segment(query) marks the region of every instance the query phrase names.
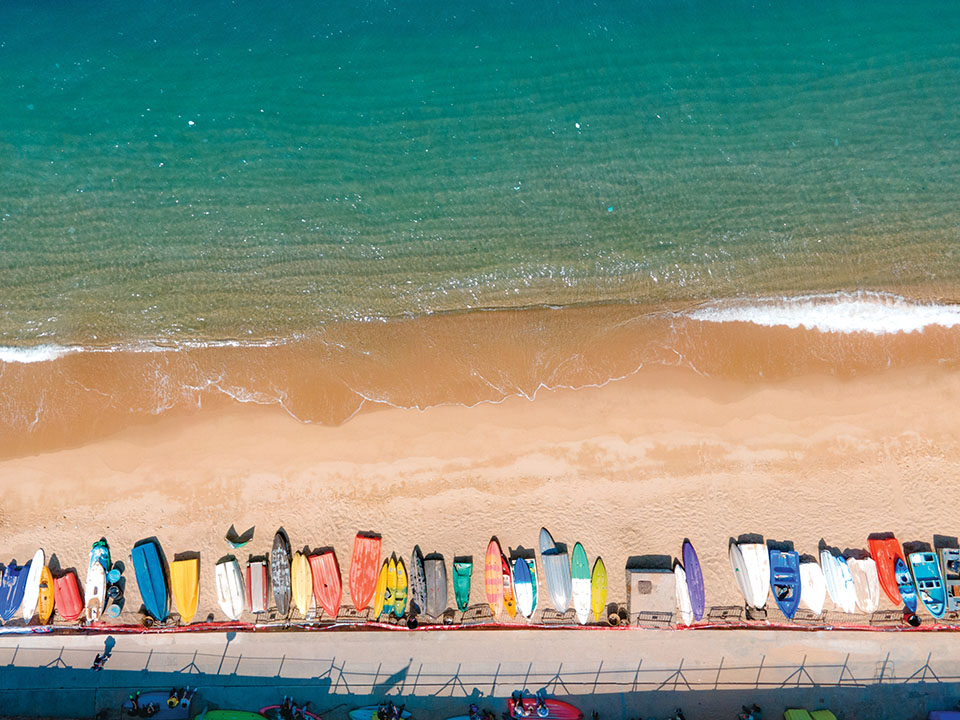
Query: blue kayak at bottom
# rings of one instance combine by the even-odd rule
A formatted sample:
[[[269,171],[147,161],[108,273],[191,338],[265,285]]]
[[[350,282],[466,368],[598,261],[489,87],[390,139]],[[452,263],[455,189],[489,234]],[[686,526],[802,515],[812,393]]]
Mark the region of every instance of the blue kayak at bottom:
[[[5,569],[0,587],[0,619],[5,623],[14,618],[22,604],[31,562],[23,566],[18,566],[12,562]]]
[[[160,622],[165,622],[169,614],[169,599],[163,566],[155,542],[147,541],[134,547],[131,554],[138,586],[147,613]]]
[[[801,593],[801,582],[799,568],[799,556],[797,552],[793,551],[784,552],[770,549],[770,583],[774,598],[779,608],[788,619],[792,619],[798,609]]]

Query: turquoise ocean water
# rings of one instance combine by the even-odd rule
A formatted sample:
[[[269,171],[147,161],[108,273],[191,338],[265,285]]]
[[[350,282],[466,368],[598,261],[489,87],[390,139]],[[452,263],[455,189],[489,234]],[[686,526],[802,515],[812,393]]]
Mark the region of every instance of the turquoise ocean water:
[[[954,298],[960,278],[960,4],[936,2],[755,3],[720,1],[413,3],[237,2],[2,3],[0,9],[0,346],[81,345],[155,339],[196,341],[295,337],[335,319],[367,319],[481,308],[630,300],[652,304],[868,288]]]

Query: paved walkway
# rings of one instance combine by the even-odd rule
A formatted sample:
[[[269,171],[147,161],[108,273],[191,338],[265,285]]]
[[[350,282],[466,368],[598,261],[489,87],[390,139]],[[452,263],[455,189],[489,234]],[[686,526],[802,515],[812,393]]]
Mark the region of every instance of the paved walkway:
[[[416,718],[441,718],[463,713],[471,700],[500,712],[504,697],[520,687],[566,697],[589,715],[595,709],[603,719],[662,717],[680,705],[689,719],[733,717],[742,703],[758,702],[771,720],[789,706],[825,707],[846,711],[846,717],[924,717],[928,709],[950,706],[960,697],[960,642],[955,634],[744,631],[463,631],[428,633],[365,632],[321,633],[220,633],[126,636],[9,636],[0,638],[0,695],[5,715],[90,717],[102,710],[114,711],[131,689],[190,685],[200,688],[198,706],[256,709],[291,694],[331,720],[345,717],[346,710],[387,696],[404,698]],[[89,665],[107,643],[113,651],[104,671],[93,673]]]

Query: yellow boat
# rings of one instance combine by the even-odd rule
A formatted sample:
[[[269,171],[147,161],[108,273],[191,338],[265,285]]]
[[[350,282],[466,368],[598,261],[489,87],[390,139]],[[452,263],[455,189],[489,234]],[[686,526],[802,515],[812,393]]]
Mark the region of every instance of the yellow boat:
[[[592,570],[591,587],[593,616],[596,622],[601,622],[606,619],[607,581],[607,577],[604,563],[600,557],[598,557]]]
[[[385,559],[380,570],[374,592],[374,600],[372,617],[375,619],[379,618],[384,609],[384,602],[387,585],[387,577],[389,561]]]
[[[303,553],[298,551],[294,554],[291,569],[291,584],[293,603],[302,616],[306,616],[310,608],[313,590],[313,583],[311,567],[307,558]]]
[[[54,583],[52,574],[48,567],[44,566],[41,572],[40,580],[38,606],[38,611],[40,624],[47,625],[53,613],[55,596]]]
[[[396,574],[397,578],[396,590],[394,597],[394,613],[397,617],[402,618],[406,609],[407,599],[408,581],[404,563],[402,558],[397,560]]]
[[[397,565],[395,556],[392,554],[388,564],[385,593],[384,594],[383,613],[389,615],[393,613],[394,607],[394,602],[397,586]]]
[[[190,623],[196,613],[198,602],[199,576],[199,560],[195,558],[176,560],[170,564],[170,579],[173,598],[182,623]]]

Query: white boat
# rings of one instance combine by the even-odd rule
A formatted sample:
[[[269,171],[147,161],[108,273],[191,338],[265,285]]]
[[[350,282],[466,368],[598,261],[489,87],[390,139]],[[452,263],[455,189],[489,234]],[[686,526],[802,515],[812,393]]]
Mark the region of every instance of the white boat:
[[[856,613],[856,593],[851,572],[844,558],[835,556],[827,550],[822,550],[821,555],[821,564],[829,596],[833,602],[843,613]]]
[[[801,591],[801,603],[817,615],[822,613],[827,591],[826,583],[822,569],[816,561],[800,563]]]
[[[754,608],[761,609],[765,606],[769,587],[769,555],[764,545],[760,543],[746,543],[742,544],[730,543],[730,563],[746,603]]]
[[[98,621],[105,608],[106,600],[105,596],[106,580],[106,573],[99,560],[92,559],[87,573],[84,596],[85,600],[86,618],[89,623]]]
[[[244,600],[245,590],[243,577],[238,562],[234,559],[230,559],[216,565],[215,576],[218,603],[226,616],[232,620],[238,620],[244,609]]]
[[[869,614],[874,612],[879,608],[880,591],[878,571],[875,561],[871,558],[860,559],[850,558],[847,562],[854,584],[857,606],[861,612]]]
[[[21,607],[22,615],[25,622],[29,623],[37,612],[39,597],[41,575],[45,562],[45,558],[43,550],[39,548],[32,559],[26,580],[25,590]]]
[[[682,565],[678,563],[674,569],[677,609],[679,624],[688,626],[692,624],[693,620],[693,611],[688,588],[685,571]]]

